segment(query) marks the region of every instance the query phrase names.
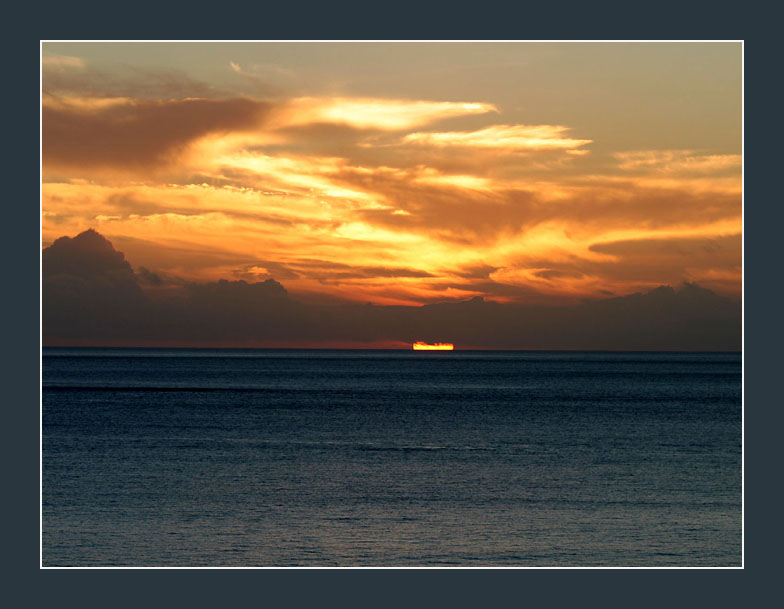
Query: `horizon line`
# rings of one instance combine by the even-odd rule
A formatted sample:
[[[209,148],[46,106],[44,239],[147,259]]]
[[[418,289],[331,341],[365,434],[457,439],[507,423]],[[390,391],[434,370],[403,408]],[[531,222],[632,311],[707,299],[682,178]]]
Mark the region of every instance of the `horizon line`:
[[[138,346],[126,345],[47,345],[42,344],[40,349],[121,349],[136,350],[141,349],[162,350],[230,350],[265,351],[390,351],[412,353],[416,351],[409,347],[316,347],[308,346],[292,347],[238,346],[176,346],[144,345]],[[461,348],[456,347],[452,350],[446,351],[433,350],[439,352],[446,353],[458,351],[467,352],[476,352],[480,351],[495,352],[501,351],[510,352],[563,352],[592,353],[743,353],[742,349],[737,350],[681,349],[591,349],[569,348],[501,348],[467,347]]]

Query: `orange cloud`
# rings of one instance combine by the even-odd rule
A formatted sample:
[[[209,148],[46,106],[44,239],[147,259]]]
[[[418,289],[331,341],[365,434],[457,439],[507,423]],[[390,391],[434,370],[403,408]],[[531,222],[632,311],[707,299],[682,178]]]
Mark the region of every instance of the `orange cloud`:
[[[396,131],[417,127],[443,119],[498,111],[495,106],[487,103],[469,102],[450,102],[362,98],[319,98],[307,97],[291,100],[282,112],[283,116],[281,123],[289,125],[297,125],[320,122],[346,124],[358,128]]]

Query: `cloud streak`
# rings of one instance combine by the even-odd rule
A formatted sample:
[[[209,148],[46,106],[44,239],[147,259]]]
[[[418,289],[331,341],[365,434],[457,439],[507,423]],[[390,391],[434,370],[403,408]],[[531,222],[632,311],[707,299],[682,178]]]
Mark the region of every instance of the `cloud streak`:
[[[45,167],[94,167],[120,169],[134,169],[149,168],[173,162],[177,154],[193,141],[206,135],[255,128],[262,122],[269,109],[269,104],[249,99],[238,98],[225,100],[193,99],[154,101],[130,100],[123,99],[95,103],[88,109],[85,104],[45,101],[42,114],[43,134],[43,158]]]
[[[402,140],[406,143],[441,147],[452,146],[507,149],[511,151],[526,150],[574,150],[592,142],[587,139],[578,139],[563,137],[570,128],[561,126],[549,125],[495,125],[480,130],[468,132],[417,132],[406,135]]]
[[[332,123],[343,124],[362,129],[377,129],[387,131],[397,131],[414,128],[437,121],[456,117],[497,112],[497,108],[491,104],[479,102],[454,102],[365,98],[307,98],[292,99],[287,105],[285,111],[285,122],[291,125],[315,123]]]
[[[613,153],[613,157],[618,160],[620,169],[630,171],[641,171],[668,174],[712,174],[731,171],[739,172],[742,162],[742,155],[732,154],[701,154],[691,150],[644,150]]]

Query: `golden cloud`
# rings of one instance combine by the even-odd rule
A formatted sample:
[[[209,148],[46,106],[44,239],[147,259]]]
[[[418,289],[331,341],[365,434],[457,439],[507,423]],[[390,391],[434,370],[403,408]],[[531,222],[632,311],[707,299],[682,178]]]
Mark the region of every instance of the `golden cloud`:
[[[592,142],[593,140],[568,138],[563,136],[570,128],[554,125],[495,125],[480,130],[467,132],[420,132],[408,134],[403,138],[403,142],[416,144],[441,147],[452,146],[490,148],[498,148],[510,150],[568,150],[578,148]]]

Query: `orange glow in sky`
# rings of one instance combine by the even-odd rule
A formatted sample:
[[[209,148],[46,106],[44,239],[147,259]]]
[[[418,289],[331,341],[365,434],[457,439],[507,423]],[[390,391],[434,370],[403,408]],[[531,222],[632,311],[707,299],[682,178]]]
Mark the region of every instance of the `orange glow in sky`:
[[[145,268],[173,289],[191,282],[276,279],[293,295],[313,300],[410,305],[482,297],[491,301],[558,305],[622,295],[687,281],[739,299],[742,282],[741,44],[737,43],[333,43],[192,43],[188,54],[176,43],[51,43],[42,43],[42,245],[93,227],[119,248],[136,271]]]

